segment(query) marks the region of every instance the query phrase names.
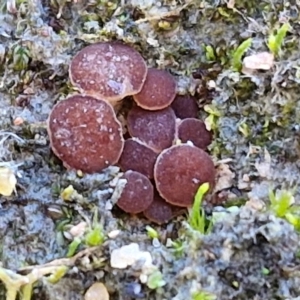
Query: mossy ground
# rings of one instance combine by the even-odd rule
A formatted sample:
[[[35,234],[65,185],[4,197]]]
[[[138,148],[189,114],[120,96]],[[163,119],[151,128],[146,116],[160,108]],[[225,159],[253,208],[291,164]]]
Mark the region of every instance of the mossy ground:
[[[96,208],[105,234],[117,229],[121,231],[117,238],[106,240],[103,245],[74,260],[62,261],[71,268],[55,285],[44,277],[34,286],[32,299],[83,299],[84,292],[95,280],[103,281],[114,299],[295,299],[300,294],[297,266],[300,237],[293,226],[265,210],[260,211],[253,207],[258,200],[268,206],[269,189],[296,189],[295,202],[299,204],[299,146],[300,96],[299,5],[293,1],[268,1],[132,0],[128,1],[84,0],[71,1],[51,0],[2,0],[0,4],[0,130],[16,134],[21,140],[11,136],[0,145],[0,160],[15,170],[18,178],[17,194],[10,197],[0,197],[1,204],[0,219],[1,263],[4,268],[26,274],[25,266],[41,265],[66,256],[71,242],[67,233],[70,227],[84,221],[91,224]],[[73,172],[66,171],[50,151],[45,122],[53,105],[73,91],[68,79],[68,65],[73,55],[86,44],[107,40],[121,40],[135,47],[147,61],[149,66],[168,69],[177,79],[180,93],[193,93],[199,100],[201,118],[212,116],[215,138],[210,150],[216,163],[224,167],[222,188],[214,198],[215,202],[249,203],[232,211],[222,211],[225,217],[218,221],[209,235],[203,236],[189,229],[183,216],[162,227],[152,226],[158,231],[160,244],[153,245],[146,232],[147,220],[131,218],[117,211],[107,209],[114,190],[113,180],[118,174],[117,168],[110,168],[101,174],[79,177]],[[109,265],[110,251],[131,242],[137,242],[142,249],[151,253],[167,285],[153,291],[138,282],[138,270],[131,268],[125,270],[114,270]],[[268,51],[267,42],[269,36],[287,22],[291,27],[276,58],[274,67],[268,71],[258,71],[249,77],[233,69],[232,58],[237,47],[248,38],[252,38],[252,43],[245,55]],[[59,193],[71,184],[79,194],[71,201],[63,201]],[[19,116],[25,122],[17,127],[13,121]],[[166,246],[170,240],[176,241],[176,246]],[[3,287],[0,299],[6,299]],[[221,209],[207,206],[208,211]],[[88,247],[82,243],[78,251]],[[208,293],[205,298],[202,290]]]

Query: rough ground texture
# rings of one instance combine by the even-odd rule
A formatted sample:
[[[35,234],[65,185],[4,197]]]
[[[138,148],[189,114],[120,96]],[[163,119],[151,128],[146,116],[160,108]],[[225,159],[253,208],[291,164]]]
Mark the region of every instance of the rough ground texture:
[[[295,228],[283,218],[277,218],[269,209],[269,189],[295,189],[295,204],[299,203],[299,146],[300,96],[299,7],[297,1],[227,1],[174,0],[66,1],[28,0],[18,1],[1,1],[0,28],[0,163],[14,170],[18,178],[17,193],[10,197],[0,197],[1,205],[0,217],[1,267],[24,274],[24,266],[41,265],[66,256],[71,239],[68,233],[70,228],[82,221],[91,223],[96,210],[105,235],[114,230],[121,230],[116,238],[106,240],[102,246],[71,262],[68,272],[54,285],[44,276],[34,286],[32,299],[83,299],[86,289],[95,281],[102,281],[106,286],[112,299],[196,299],[295,299],[300,293],[300,282],[298,266],[299,236]],[[66,170],[50,151],[45,122],[54,104],[74,92],[68,80],[68,66],[73,55],[86,44],[114,39],[124,41],[137,49],[147,61],[148,66],[168,69],[175,76],[182,94],[189,92],[198,96],[201,117],[210,119],[216,137],[210,150],[220,172],[218,189],[212,200],[217,204],[234,202],[240,204],[248,201],[248,205],[222,211],[225,217],[217,220],[210,234],[204,236],[192,230],[185,222],[186,217],[179,217],[166,226],[154,227],[158,231],[160,243],[153,243],[146,233],[147,220],[127,217],[116,209],[110,210],[114,201],[113,194],[118,169],[113,167],[100,174],[79,177],[73,172]],[[232,60],[235,50],[245,40],[251,37],[253,42],[244,56],[268,50],[266,42],[269,36],[286,22],[292,25],[271,70],[246,75],[233,69]],[[136,266],[121,270],[111,268],[109,261],[111,251],[131,242],[139,243],[141,249],[150,252],[166,283],[163,287],[151,289],[139,281],[140,269]],[[78,193],[71,201],[61,200],[61,191],[71,184]],[[183,247],[178,251],[167,240],[179,241]],[[207,204],[207,211],[212,212],[223,210]],[[5,290],[2,286],[0,299],[5,299]],[[22,118],[23,123],[18,125],[15,118]],[[88,247],[82,243],[78,251]]]

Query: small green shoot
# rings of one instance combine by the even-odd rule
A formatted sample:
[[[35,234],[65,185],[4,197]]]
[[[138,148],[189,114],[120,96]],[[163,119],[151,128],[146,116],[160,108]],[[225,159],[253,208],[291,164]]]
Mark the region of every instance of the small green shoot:
[[[280,54],[281,48],[282,46],[287,33],[290,29],[291,28],[289,24],[290,23],[285,23],[278,29],[276,34],[272,33],[269,37],[267,43],[267,45],[270,51],[276,56],[277,56]]]
[[[163,276],[161,272],[158,270],[156,270],[149,276],[147,282],[147,286],[151,289],[156,289],[161,287],[165,285],[166,283],[167,282],[163,280]]]
[[[91,247],[102,245],[105,240],[105,235],[103,231],[102,225],[98,222],[98,213],[97,209],[93,217],[93,222],[88,227],[85,231],[85,233],[79,236],[75,237],[68,247],[67,257],[72,257],[76,252],[78,248],[81,244]]]
[[[267,268],[263,267],[261,271],[263,275],[267,276],[268,275],[270,274],[270,270]]]
[[[285,219],[291,224],[298,230],[300,231],[300,207],[291,207],[289,212],[285,215]]]
[[[89,246],[96,246],[100,245],[104,242],[105,238],[105,234],[104,234],[102,226],[99,224],[98,219],[98,211],[96,210],[93,218],[93,222],[91,228],[89,228],[85,236],[85,244]]]
[[[47,279],[50,283],[54,284],[58,282],[68,271],[70,269],[66,266],[60,266],[51,274],[50,275]]]
[[[82,242],[80,238],[75,238],[70,244],[68,248],[68,251],[66,256],[68,257],[72,257],[75,253],[81,243]]]
[[[293,206],[294,202],[294,188],[292,191],[288,190],[279,190],[274,193],[271,189],[269,192],[270,205],[270,209],[277,217],[284,218],[298,230],[300,230],[300,206]]]
[[[248,137],[250,133],[250,129],[249,127],[246,123],[246,121],[243,121],[239,126],[238,131],[239,129],[239,133],[240,131],[246,139]]]
[[[205,48],[205,52],[206,60],[209,61],[216,61],[216,58],[213,47],[210,45],[206,45]]]
[[[184,241],[177,239],[179,240],[173,241],[172,242],[172,247],[173,249],[172,248],[175,257],[179,258],[183,256],[184,250],[186,245]]]
[[[196,292],[192,294],[192,300],[215,300],[217,299],[216,295],[213,294],[208,292],[202,291],[198,292]]]
[[[245,53],[251,46],[252,42],[252,38],[249,38],[240,44],[234,52],[232,56],[231,63],[232,66],[235,71],[240,71],[240,70],[242,66],[242,58]]]
[[[157,231],[153,228],[150,226],[146,226],[146,229],[148,237],[152,239],[156,239],[154,238],[158,239],[159,235]]]
[[[290,207],[293,203],[293,194],[291,191],[285,190],[278,190],[275,195],[274,191],[270,190],[269,193],[269,197],[271,204],[270,209],[274,212],[277,217],[279,217],[284,218],[287,213]]]
[[[205,125],[207,130],[209,131],[217,129],[217,122],[221,114],[217,109],[215,106],[207,104],[207,105],[204,106],[204,111],[208,113],[208,117],[205,120]]]
[[[210,232],[212,226],[212,222],[209,222],[209,224],[207,227],[207,221],[204,209],[201,206],[204,195],[208,192],[209,188],[209,183],[203,183],[199,188],[195,196],[194,202],[192,207],[189,211],[188,222],[193,229],[203,234]]]
[[[14,70],[19,71],[25,70],[27,67],[29,62],[30,56],[29,50],[25,47],[23,47],[19,45],[18,45],[14,48],[13,53],[13,66]]]

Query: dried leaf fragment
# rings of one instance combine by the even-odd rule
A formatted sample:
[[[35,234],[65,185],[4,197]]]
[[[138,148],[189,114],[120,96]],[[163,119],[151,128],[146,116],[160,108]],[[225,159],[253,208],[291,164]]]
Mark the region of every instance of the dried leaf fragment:
[[[274,55],[268,52],[263,52],[245,57],[243,61],[243,72],[245,68],[246,72],[247,70],[251,71],[252,70],[269,70],[273,67],[274,63]]]
[[[17,181],[15,176],[12,170],[6,167],[0,167],[0,194],[4,196],[11,196],[15,188]]]
[[[233,181],[235,177],[235,176],[234,172],[231,171],[229,165],[227,164],[223,164],[223,163],[219,165],[216,170],[217,176],[215,190],[215,192],[221,191],[229,188],[233,185]]]
[[[258,172],[260,177],[265,178],[269,177],[271,174],[271,158],[270,153],[266,150],[268,149],[264,149],[264,160],[260,162],[256,161],[255,164],[255,168],[256,168]]]

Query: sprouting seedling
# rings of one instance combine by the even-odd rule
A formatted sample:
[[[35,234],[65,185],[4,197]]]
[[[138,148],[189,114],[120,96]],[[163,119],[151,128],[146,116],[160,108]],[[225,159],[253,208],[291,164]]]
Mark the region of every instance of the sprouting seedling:
[[[188,222],[193,229],[200,232],[200,233],[204,234],[208,233],[211,229],[212,225],[212,222],[209,222],[209,224],[207,227],[207,221],[204,209],[201,205],[205,194],[208,192],[209,188],[209,183],[203,183],[199,188],[195,196],[194,202],[192,207],[189,211]]]
[[[67,257],[72,257],[75,253],[79,247],[79,246],[83,244],[89,247],[92,247],[101,245],[105,240],[105,235],[103,231],[102,225],[98,222],[98,211],[96,210],[94,214],[92,224],[90,224],[88,228],[82,236],[78,236],[73,239],[68,248]]]
[[[269,49],[275,56],[279,55],[279,53],[280,51],[287,33],[290,29],[291,28],[289,24],[290,23],[285,23],[278,29],[276,34],[272,33],[269,37],[267,43],[267,45]]]
[[[275,194],[273,190],[269,190],[269,198],[271,203],[270,208],[275,214],[278,217],[285,217],[286,214],[293,203],[294,201],[293,193],[291,191],[285,190],[281,190],[276,192]]]
[[[205,54],[207,61],[215,61],[216,59],[216,57],[214,52],[214,48],[210,45],[206,45],[205,48]]]
[[[18,45],[14,48],[13,53],[13,66],[16,71],[20,71],[26,69],[27,66],[29,62],[30,57],[30,53],[28,49],[19,45]]]
[[[66,257],[70,257],[74,256],[75,253],[78,248],[82,242],[81,238],[77,237],[70,243],[70,245],[68,247],[68,251],[66,255]]]
[[[85,244],[89,246],[96,246],[100,245],[104,242],[105,238],[105,233],[104,235],[103,229],[101,225],[98,221],[98,212],[96,209],[93,219],[93,223],[91,227],[92,228],[89,228],[85,236]]]
[[[206,129],[210,131],[210,130],[214,130],[217,129],[217,122],[221,114],[218,110],[214,105],[213,105],[208,104],[204,106],[204,111],[208,113],[208,115],[205,120]]]
[[[180,239],[177,240],[173,241],[172,240],[172,244],[173,252],[175,257],[179,258],[183,256],[186,245],[185,241],[184,241]]]
[[[300,230],[300,207],[298,206],[293,206],[294,202],[294,189],[292,190],[280,190],[275,193],[271,190],[269,192],[270,205],[270,209],[277,217],[284,218],[298,230]]]
[[[161,287],[165,285],[166,283],[166,282],[163,278],[163,277],[162,273],[158,270],[156,270],[151,274],[150,274],[148,278],[147,285],[150,289],[156,289]]]
[[[147,235],[152,239],[156,239],[155,238],[157,239],[159,236],[158,232],[152,227],[148,225],[149,226],[146,226]]]
[[[240,44],[234,52],[232,56],[231,64],[233,68],[235,71],[239,71],[242,65],[242,58],[245,53],[250,47],[252,43],[252,38],[249,38]]]

